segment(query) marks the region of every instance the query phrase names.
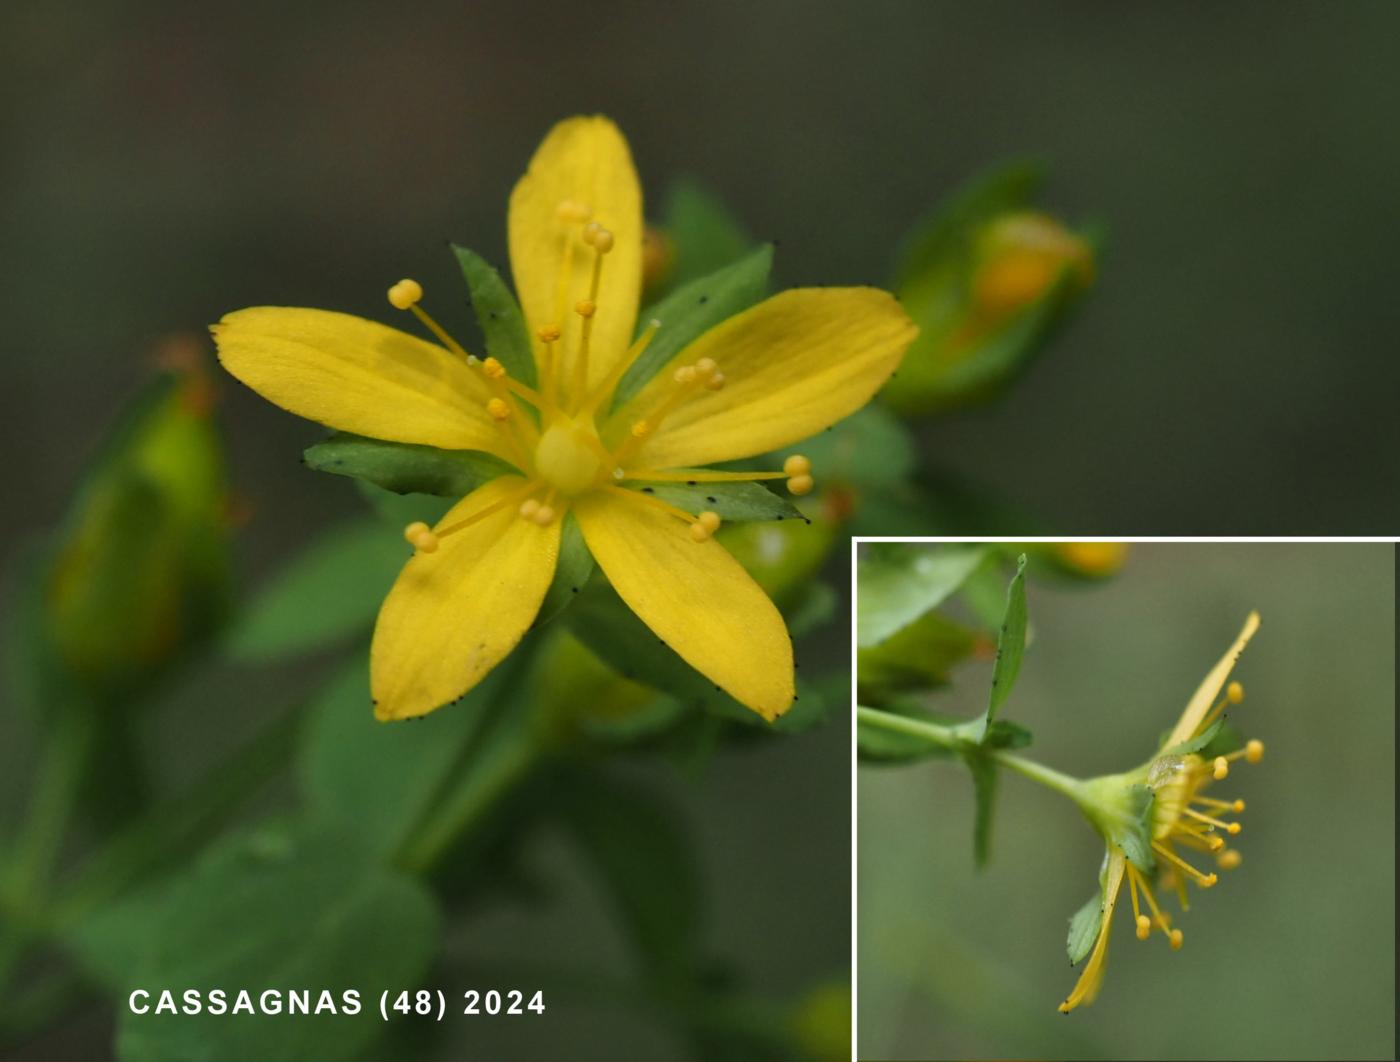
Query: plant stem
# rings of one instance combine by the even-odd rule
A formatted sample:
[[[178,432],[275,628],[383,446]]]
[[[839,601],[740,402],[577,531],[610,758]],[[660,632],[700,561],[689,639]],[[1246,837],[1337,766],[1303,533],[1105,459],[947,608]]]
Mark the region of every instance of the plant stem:
[[[983,748],[965,736],[958,727],[951,727],[923,720],[862,706],[856,706],[857,719],[860,723],[926,740],[936,746],[959,752]],[[1083,783],[1078,779],[1062,773],[1030,759],[998,749],[982,750],[988,758],[1012,770],[1073,800],[1082,806],[1084,800]]]

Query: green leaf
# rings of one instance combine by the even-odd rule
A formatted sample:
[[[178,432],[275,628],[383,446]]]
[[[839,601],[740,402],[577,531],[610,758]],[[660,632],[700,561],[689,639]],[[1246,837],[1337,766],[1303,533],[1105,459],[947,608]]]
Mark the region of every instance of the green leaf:
[[[1159,753],[1159,757],[1172,756],[1182,756],[1202,750],[1214,740],[1224,725],[1226,716],[1222,715],[1195,737],[1181,742]]]
[[[661,324],[645,350],[627,370],[616,388],[612,407],[619,407],[636,394],[677,354],[711,328],[757,303],[766,295],[772,260],[772,247],[765,244],[732,264],[682,286],[643,313],[639,321],[639,330],[654,320]]]
[[[986,721],[990,723],[1009,695],[1018,677],[1024,653],[1028,620],[1024,576],[1027,559],[1023,553],[1018,559],[1017,570],[1008,587],[1005,610],[999,632],[996,660],[993,671]]]
[[[873,704],[883,702],[891,692],[916,688],[930,688],[944,686],[949,682],[951,669],[969,658],[982,646],[990,652],[990,644],[984,635],[931,610],[876,645],[857,648],[857,675],[862,702]]]
[[[706,276],[737,260],[752,249],[754,242],[719,197],[693,178],[681,178],[672,183],[662,215],[662,225],[673,245],[675,259],[668,282],[675,287]]]
[[[1131,863],[1145,873],[1151,872],[1155,861],[1151,850],[1152,830],[1152,809],[1156,794],[1151,787],[1144,785],[1133,785],[1130,791],[1130,804],[1127,817],[1113,820],[1110,824],[1110,839],[1120,846]]]
[[[642,481],[629,481],[628,486],[655,497],[687,512],[697,514],[705,510],[713,511],[727,522],[778,521],[789,519],[810,522],[805,515],[786,499],[756,482],[738,482],[650,483]]]
[[[695,962],[700,920],[700,875],[691,837],[677,809],[668,804],[662,793],[653,787],[623,780],[595,771],[565,774],[554,803],[599,877],[636,948],[644,971],[663,977],[680,979]]]
[[[1067,942],[1067,950],[1070,964],[1074,965],[1081,961],[1090,951],[1096,942],[1103,918],[1104,896],[1100,893],[1096,893],[1071,917]]]
[[[304,452],[304,464],[313,470],[354,477],[397,494],[423,494],[460,499],[499,475],[517,471],[512,466],[492,455],[476,451],[451,451],[420,445],[385,441],[346,433],[338,433],[311,447]]]
[[[384,723],[374,719],[370,692],[367,654],[359,654],[319,692],[309,708],[299,752],[298,772],[313,810],[325,821],[339,821],[354,829],[362,846],[386,859],[400,847],[429,810],[445,784],[464,772],[463,758],[477,740],[496,701],[508,685],[514,662],[506,661],[461,700],[412,722]]]
[[[157,993],[167,987],[179,997],[183,989],[226,989],[230,1011],[240,988],[249,990],[255,1007],[262,990],[310,989],[313,1008],[324,988],[340,1003],[342,991],[353,988],[360,992],[360,1014],[294,1018],[284,1014],[155,1015],[156,994],[150,1000],[152,1012],[144,1015],[119,1007],[116,1052],[126,1062],[198,1058],[254,1058],[268,1062],[309,1058],[346,1060],[361,1051],[385,1029],[376,1011],[379,992],[416,987],[425,972],[439,933],[439,916],[432,898],[421,884],[380,867],[348,836],[308,824],[296,827],[261,827],[220,845],[176,884],[164,902],[148,910],[144,953],[130,970],[129,987]]]
[[[594,568],[594,559],[588,549],[574,514],[568,511],[562,525],[559,552],[555,575],[543,601],[538,615],[532,626],[537,627],[548,622],[570,605],[589,580]]]
[[[374,519],[362,519],[340,524],[321,536],[269,581],[236,619],[225,643],[226,653],[234,660],[250,663],[277,660],[338,644],[370,629],[382,601],[411,552],[401,536]]]
[[[474,252],[453,243],[452,249],[457,258],[469,288],[474,312],[483,335],[487,354],[499,360],[505,367],[510,376],[531,387],[536,385],[536,369],[531,341],[521,309],[497,270]]]
[[[975,863],[980,868],[985,866],[989,855],[990,836],[995,802],[996,786],[998,779],[996,765],[984,755],[972,751],[963,756],[972,774],[975,799],[974,854]]]
[[[857,644],[862,647],[877,645],[938,605],[958,589],[983,560],[986,551],[981,547],[954,547],[917,544],[888,543],[872,545],[859,562],[857,605]]]

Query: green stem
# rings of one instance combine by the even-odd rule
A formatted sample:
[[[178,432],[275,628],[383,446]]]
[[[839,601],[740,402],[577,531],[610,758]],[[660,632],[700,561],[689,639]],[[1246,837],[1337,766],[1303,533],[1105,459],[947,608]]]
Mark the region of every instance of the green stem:
[[[982,747],[966,735],[962,728],[945,726],[928,721],[857,705],[857,718],[860,723],[923,739],[942,748],[961,752]],[[1030,780],[1047,787],[1073,800],[1082,806],[1085,798],[1082,781],[1037,762],[1002,750],[985,750],[989,758]]]

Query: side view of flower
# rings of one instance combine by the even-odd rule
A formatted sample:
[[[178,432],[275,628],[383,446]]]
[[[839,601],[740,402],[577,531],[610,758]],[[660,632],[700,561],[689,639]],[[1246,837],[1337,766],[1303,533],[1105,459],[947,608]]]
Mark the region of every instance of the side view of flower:
[[[1064,1014],[1095,999],[1103,980],[1112,917],[1124,879],[1128,882],[1137,938],[1146,941],[1154,929],[1161,930],[1174,950],[1183,946],[1184,933],[1161,908],[1153,892],[1153,883],[1175,889],[1183,912],[1189,909],[1188,880],[1204,890],[1217,884],[1218,874],[1202,871],[1178,851],[1179,847],[1211,856],[1220,870],[1234,869],[1243,862],[1240,852],[1226,846],[1225,835],[1239,835],[1241,822],[1225,818],[1245,811],[1244,800],[1228,800],[1202,795],[1212,782],[1226,779],[1233,761],[1261,762],[1264,744],[1255,738],[1226,755],[1201,756],[1223,727],[1225,706],[1242,702],[1244,690],[1239,682],[1226,683],[1239,656],[1260,625],[1258,613],[1251,613],[1236,641],[1205,678],[1153,759],[1133,771],[1084,781],[1079,801],[1086,814],[1104,836],[1107,848],[1100,876],[1100,891],[1072,921],[1070,943],[1072,962],[1087,940],[1093,940],[1093,951],[1075,987],[1059,1007]]]
[[[511,651],[536,619],[555,574],[567,520],[575,521],[588,550],[626,604],[695,670],[770,722],[786,711],[794,697],[792,646],[780,612],[713,535],[726,517],[726,490],[782,479],[794,496],[812,491],[815,471],[807,458],[792,454],[779,467],[754,472],[706,468],[793,445],[862,407],[895,370],[917,330],[890,294],[871,288],[797,289],[767,298],[691,336],[668,330],[667,302],[638,330],[643,258],[642,197],[628,146],[613,122],[597,116],[567,119],[548,133],[510,198],[509,245],[518,305],[484,264],[477,265],[497,286],[484,324],[489,356],[471,355],[423,310],[421,285],[405,279],[388,290],[392,306],[413,313],[439,342],[435,344],[358,317],[315,309],[260,307],[230,313],[213,329],[221,362],[229,372],[269,401],[334,429],[395,443],[492,455],[501,471],[462,498],[434,527],[415,521],[404,532],[414,551],[380,611],[371,649],[371,690],[378,719],[421,716],[465,694]],[[701,486],[707,508],[662,499],[669,488]]]

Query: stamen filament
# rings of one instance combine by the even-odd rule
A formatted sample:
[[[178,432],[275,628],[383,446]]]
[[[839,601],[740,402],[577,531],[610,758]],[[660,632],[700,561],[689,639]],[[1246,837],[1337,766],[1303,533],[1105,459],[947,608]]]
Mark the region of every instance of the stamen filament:
[[[582,405],[587,387],[591,334],[596,311],[602,264],[605,252],[600,244],[595,244],[595,252],[590,281],[589,292],[586,303],[589,312],[579,312],[581,320],[580,343],[575,365],[575,375],[574,394]],[[585,307],[581,304],[575,309],[580,311]]]
[[[602,489],[634,499],[638,499],[688,524],[697,522],[697,516],[670,504],[652,495],[634,490],[630,490],[610,484],[604,484]]]
[[[479,360],[469,353],[428,314],[415,302],[408,308],[419,320],[430,331],[451,351],[460,357],[470,365],[476,365]]]
[[[439,540],[473,525],[504,508],[515,505],[535,488],[533,484],[527,484],[472,515],[434,533]]]
[[[1236,813],[1242,813],[1245,809],[1245,804],[1243,800],[1227,801],[1198,795],[1191,798],[1192,802]]]
[[[1164,845],[1158,842],[1153,842],[1152,846],[1155,851],[1175,865],[1181,870],[1193,878],[1201,887],[1206,888],[1213,886],[1218,879],[1215,874],[1205,875],[1177,855]]]
[[[1224,830],[1232,834],[1241,833],[1242,825],[1237,822],[1228,822],[1209,816],[1190,808],[1183,808],[1183,813],[1199,821]]]
[[[632,470],[628,469],[626,475],[627,480],[659,482],[705,483],[710,482],[739,482],[773,480],[787,478],[785,472],[755,472],[699,470]]]
[[[659,319],[652,319],[645,330],[641,333],[597,388],[586,398],[579,412],[590,414],[597,410],[611,395],[625,373],[646,349],[661,326]]]

